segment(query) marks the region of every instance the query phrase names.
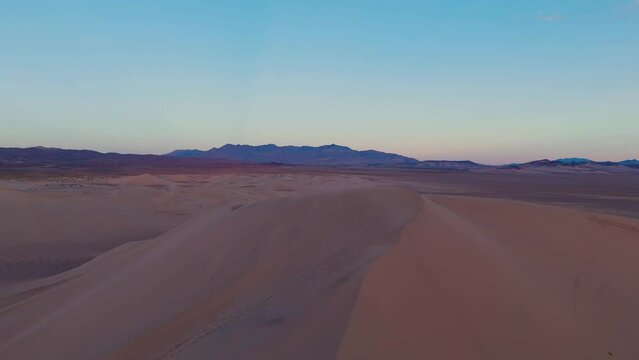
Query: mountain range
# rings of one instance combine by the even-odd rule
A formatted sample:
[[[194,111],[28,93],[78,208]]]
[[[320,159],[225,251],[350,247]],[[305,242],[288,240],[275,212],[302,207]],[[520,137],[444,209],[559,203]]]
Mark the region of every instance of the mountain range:
[[[89,167],[93,166],[120,167],[142,167],[147,166],[164,168],[177,167],[202,167],[250,164],[272,164],[331,166],[384,167],[435,170],[467,170],[534,171],[617,172],[632,169],[639,169],[639,160],[634,159],[617,162],[599,162],[583,158],[564,158],[553,160],[545,159],[528,162],[498,166],[485,165],[470,161],[429,160],[423,161],[397,154],[371,150],[360,151],[336,144],[317,146],[279,146],[272,144],[258,146],[228,144],[221,147],[207,150],[176,150],[164,155],[151,155],[104,153],[91,150],[73,150],[41,147],[19,148],[0,148],[0,166],[7,167],[44,166]]]
[[[315,147],[309,146],[279,146],[272,144],[255,146],[227,144],[219,148],[213,148],[207,151],[197,150],[176,150],[165,155],[175,157],[191,157],[232,160],[237,161],[259,163],[277,163],[297,165],[353,166],[367,166],[398,167],[447,170],[466,170],[482,168],[487,166],[470,161],[458,161],[436,160],[420,161],[416,159],[397,154],[371,150],[358,151],[348,147],[334,144]]]
[[[536,170],[559,171],[586,172],[617,172],[629,169],[639,169],[639,160],[634,159],[616,162],[608,161],[595,161],[584,158],[562,158],[554,160],[545,159],[532,161],[525,163],[510,164],[497,167],[500,170]]]
[[[113,171],[126,173],[131,172],[137,173],[145,171],[160,170],[170,170],[208,168],[238,166],[236,162],[221,160],[190,158],[175,158],[159,155],[126,154],[112,153],[103,153],[91,150],[75,150],[43,147],[39,146],[26,148],[0,148],[0,169],[41,168],[52,170],[71,169],[79,169],[90,172],[105,172]]]
[[[195,150],[176,150],[166,155],[176,157],[198,157],[260,163],[281,163],[297,165],[412,165],[420,162],[416,159],[396,154],[382,152],[374,150],[357,151],[345,146],[332,144],[315,147],[309,146],[279,146],[272,144],[255,146],[227,144],[219,148],[213,148],[207,151]]]

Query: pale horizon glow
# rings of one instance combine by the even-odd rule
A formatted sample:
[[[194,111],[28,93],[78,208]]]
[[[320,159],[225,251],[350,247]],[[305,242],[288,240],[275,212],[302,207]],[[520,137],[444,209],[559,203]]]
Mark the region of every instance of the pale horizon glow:
[[[510,2],[505,0],[456,2],[444,1],[216,1],[98,1],[28,1],[0,3],[0,147],[40,146],[90,149],[107,152],[163,154],[175,149],[220,147],[226,143],[296,145],[341,144],[358,150],[375,149],[421,159],[473,160],[491,165],[549,158],[577,157],[616,161],[639,157],[639,7],[635,0],[549,1]]]

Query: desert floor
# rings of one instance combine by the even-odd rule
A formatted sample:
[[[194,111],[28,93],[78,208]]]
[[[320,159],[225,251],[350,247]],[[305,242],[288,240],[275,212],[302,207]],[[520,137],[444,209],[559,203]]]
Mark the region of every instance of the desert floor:
[[[0,179],[0,359],[554,359],[639,359],[639,179],[636,175],[479,173],[300,168],[276,168],[268,170],[188,174],[25,176]]]

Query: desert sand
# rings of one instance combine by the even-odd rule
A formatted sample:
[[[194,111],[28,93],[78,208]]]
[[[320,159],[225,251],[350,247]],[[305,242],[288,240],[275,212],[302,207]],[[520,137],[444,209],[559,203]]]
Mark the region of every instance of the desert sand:
[[[639,287],[636,279],[639,244],[639,222],[618,218],[512,201],[477,199],[458,197],[435,197],[425,199],[423,209],[416,220],[406,227],[398,244],[376,263],[366,275],[339,351],[338,359],[599,359],[609,357],[608,351],[621,360],[636,357],[639,341]]]
[[[517,188],[507,177],[497,192],[481,179],[472,182],[404,175],[313,172],[288,174],[145,175],[83,179],[0,180],[0,253],[0,359],[577,359],[633,359],[639,357],[639,261],[639,222],[634,211],[636,188],[623,182],[604,194],[598,185],[577,187],[569,195],[555,178],[546,178],[552,189]],[[609,200],[599,207],[589,205],[599,198]]]

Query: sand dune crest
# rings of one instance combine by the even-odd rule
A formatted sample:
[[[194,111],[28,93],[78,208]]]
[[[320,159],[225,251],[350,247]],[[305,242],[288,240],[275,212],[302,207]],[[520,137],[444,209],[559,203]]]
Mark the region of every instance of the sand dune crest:
[[[0,358],[9,359],[77,359],[475,359],[573,359],[632,358],[639,352],[639,286],[636,280],[636,255],[639,251],[639,222],[631,219],[506,200],[443,196],[420,197],[407,189],[381,187],[291,197],[245,204],[219,206],[151,240],[128,242],[76,268],[44,279],[22,282],[0,289]]]
[[[633,230],[638,221],[601,215],[596,216],[608,222],[594,221],[591,214],[558,208],[510,201],[449,197],[434,197],[425,200],[425,205],[416,221],[407,227],[401,240],[369,270],[362,285],[354,311],[340,348],[338,359],[600,359],[613,355],[626,360],[637,356],[639,342],[639,285],[636,281],[637,266],[636,255],[639,251],[639,233]]]
[[[403,227],[411,221],[421,206],[421,200],[413,192],[395,188],[379,188],[269,201],[248,205],[232,211],[217,211],[198,218],[153,240],[130,243],[117,248],[79,267],[53,277],[6,289],[0,295],[5,298],[57,283],[33,296],[4,309],[0,314],[0,357],[8,359],[36,358],[45,353],[50,359],[155,358],[254,358],[258,352],[261,358],[329,358],[334,356],[356,295],[360,280],[369,264],[389,248]]]

